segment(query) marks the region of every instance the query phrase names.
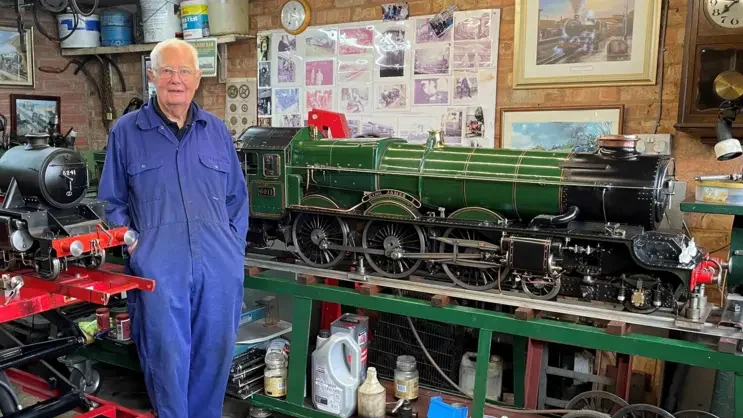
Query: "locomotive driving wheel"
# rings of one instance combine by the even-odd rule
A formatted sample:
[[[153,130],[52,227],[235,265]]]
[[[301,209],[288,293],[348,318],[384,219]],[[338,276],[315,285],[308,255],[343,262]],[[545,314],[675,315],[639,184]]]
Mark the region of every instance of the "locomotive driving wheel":
[[[508,274],[507,269],[501,269],[497,267],[486,268],[482,268],[442,263],[443,270],[454,283],[466,289],[473,290],[489,290],[499,285],[499,279],[502,284]],[[492,240],[484,234],[478,231],[470,229],[450,228],[444,232],[443,238],[446,238],[492,242]],[[440,248],[440,253],[448,253],[453,251],[453,246],[442,241]],[[459,249],[459,253],[471,254],[480,251],[474,248]]]
[[[405,253],[425,253],[425,238],[423,232],[419,226],[392,222],[370,221],[364,228],[362,239],[363,249],[380,250],[386,254],[372,254],[365,252],[365,257],[374,270],[385,277],[396,278],[404,278],[415,272],[422,263],[424,259],[410,259],[405,257]]]
[[[298,254],[304,262],[314,267],[323,268],[330,268],[336,266],[346,256],[346,251],[337,249],[327,248],[331,245],[348,246],[348,228],[345,222],[338,217],[316,214],[310,214],[302,213],[295,219],[292,230],[292,238]]]
[[[595,390],[597,391],[589,391],[581,393],[569,401],[565,408],[566,409],[571,409],[595,411],[610,415],[617,412],[620,409],[628,405],[626,401],[620,397],[610,392]]]
[[[674,418],[674,416],[670,413],[661,408],[647,404],[632,404],[634,405],[629,405],[622,408],[611,416],[611,418]]]

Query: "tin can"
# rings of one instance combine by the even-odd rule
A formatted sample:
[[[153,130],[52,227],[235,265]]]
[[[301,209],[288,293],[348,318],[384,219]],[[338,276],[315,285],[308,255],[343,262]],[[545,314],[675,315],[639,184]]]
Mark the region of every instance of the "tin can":
[[[110,328],[110,313],[108,308],[103,307],[96,309],[96,315],[97,323],[99,331],[103,331]]]
[[[130,319],[128,314],[122,313],[124,314],[118,314],[116,317],[117,335],[117,339],[121,341],[125,341],[131,339],[130,323]]]

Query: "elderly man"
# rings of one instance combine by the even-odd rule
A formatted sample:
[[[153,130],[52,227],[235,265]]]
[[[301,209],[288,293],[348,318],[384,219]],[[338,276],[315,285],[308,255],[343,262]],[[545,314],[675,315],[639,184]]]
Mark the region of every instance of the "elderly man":
[[[132,330],[150,399],[159,418],[220,418],[242,304],[244,254],[248,224],[248,199],[246,185],[231,137],[224,123],[191,101],[201,79],[196,50],[188,43],[174,39],[161,42],[152,50],[149,77],[156,87],[156,96],[139,110],[122,116],[115,125],[108,140],[106,159],[99,186],[99,198],[109,202],[106,212],[108,221],[128,226],[138,234],[138,240],[128,249],[130,274],[157,280],[155,292],[133,292],[128,296]]]

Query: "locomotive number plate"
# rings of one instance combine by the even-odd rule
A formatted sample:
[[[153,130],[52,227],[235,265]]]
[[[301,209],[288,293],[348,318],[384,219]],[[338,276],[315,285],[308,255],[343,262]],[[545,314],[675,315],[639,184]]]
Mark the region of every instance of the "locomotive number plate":
[[[276,191],[274,187],[259,187],[258,190],[258,194],[259,196],[268,197],[272,197],[276,196]]]

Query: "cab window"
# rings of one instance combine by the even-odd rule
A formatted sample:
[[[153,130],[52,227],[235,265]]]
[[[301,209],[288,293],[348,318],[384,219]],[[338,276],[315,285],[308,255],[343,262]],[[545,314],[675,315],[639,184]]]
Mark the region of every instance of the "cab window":
[[[245,175],[258,175],[258,157],[256,152],[246,152],[242,154],[242,160],[243,170]]]
[[[268,154],[263,156],[263,177],[279,177],[281,173],[280,162],[280,156],[277,154]]]

